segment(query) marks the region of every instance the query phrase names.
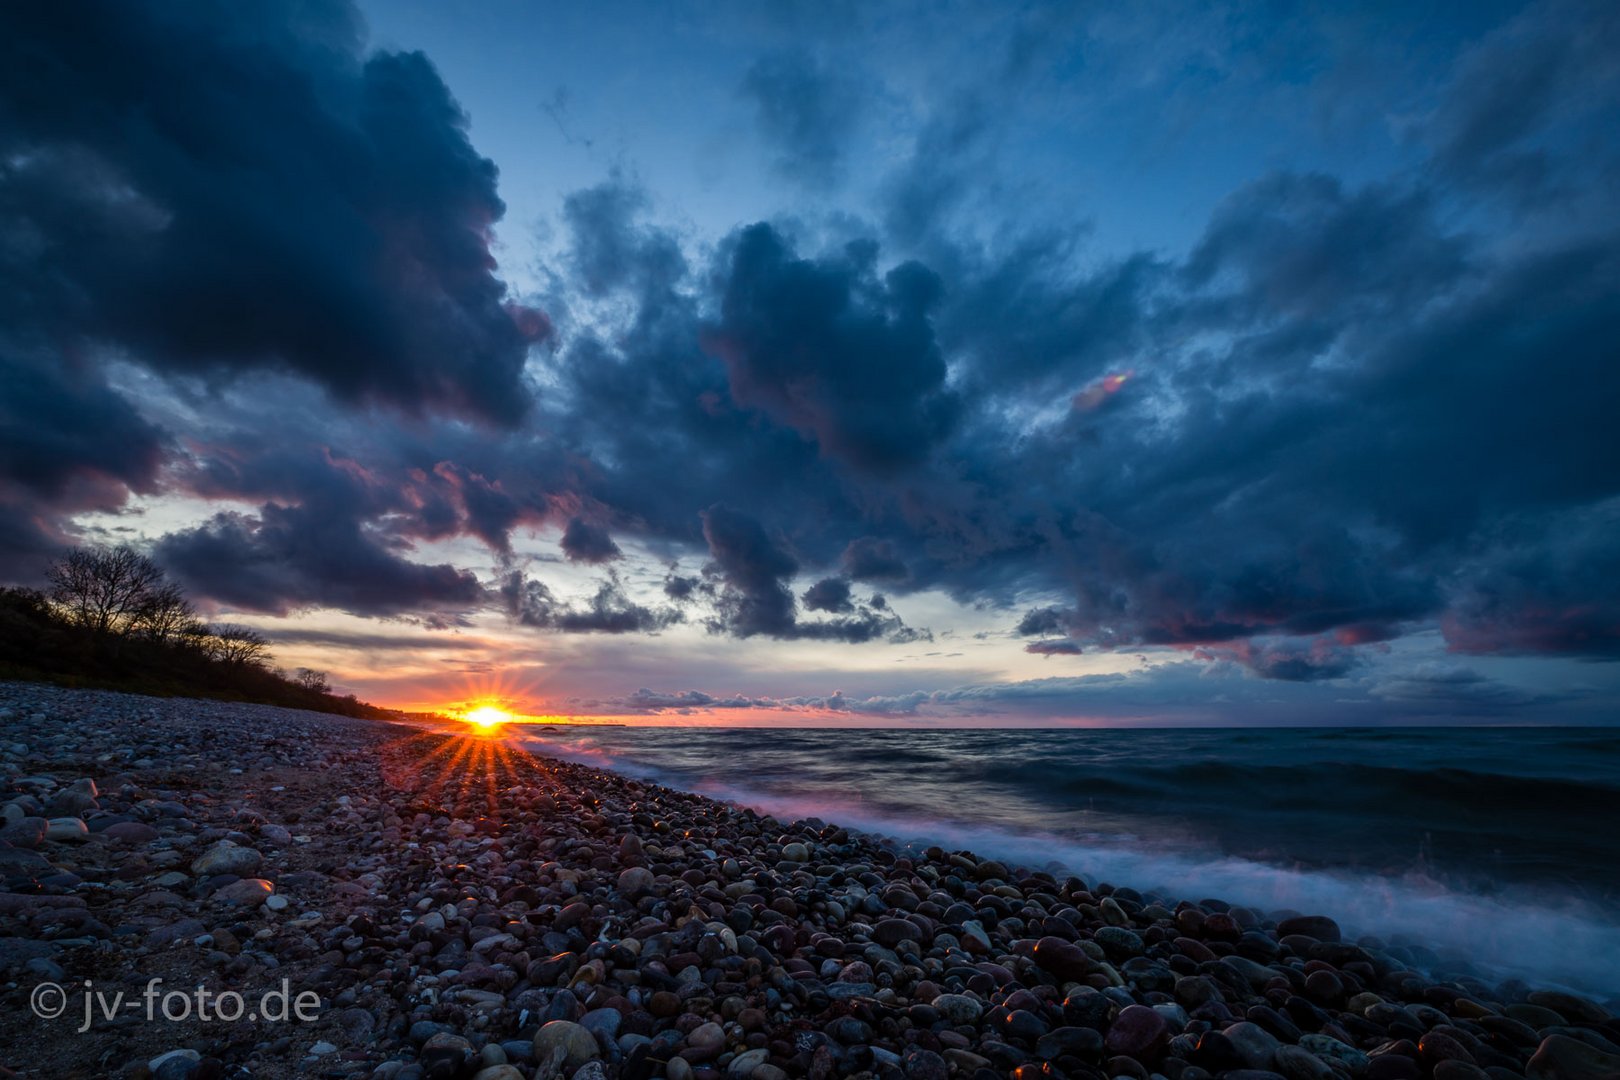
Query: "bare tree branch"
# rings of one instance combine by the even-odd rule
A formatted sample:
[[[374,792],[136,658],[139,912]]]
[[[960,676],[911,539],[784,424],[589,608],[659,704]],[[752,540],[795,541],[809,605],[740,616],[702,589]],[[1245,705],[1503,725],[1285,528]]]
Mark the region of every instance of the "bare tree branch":
[[[242,666],[264,666],[270,658],[267,639],[256,630],[237,624],[223,624],[211,628],[208,647],[212,658],[222,662]]]
[[[53,563],[46,573],[51,586],[51,599],[60,607],[68,621],[103,634],[125,635],[138,627],[142,615],[167,587],[162,570],[149,558],[128,547],[112,548],[78,548]]]
[[[299,668],[293,676],[293,681],[305,689],[320,693],[326,693],[331,692],[327,674],[323,671],[307,668]]]

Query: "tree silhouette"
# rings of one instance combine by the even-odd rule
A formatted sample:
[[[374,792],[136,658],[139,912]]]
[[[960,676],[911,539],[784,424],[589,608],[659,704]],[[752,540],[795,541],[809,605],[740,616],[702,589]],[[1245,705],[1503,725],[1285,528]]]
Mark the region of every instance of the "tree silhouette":
[[[305,689],[319,693],[330,693],[330,688],[326,672],[307,668],[298,668],[293,677],[293,681]]]
[[[223,624],[209,628],[206,647],[218,661],[231,665],[263,667],[269,660],[268,641],[262,634],[251,628],[237,624]]]
[[[116,548],[78,548],[53,563],[47,571],[51,598],[61,609],[69,622],[101,634],[124,635],[137,627],[144,612],[151,611],[166,586],[163,571],[152,560],[124,545]]]
[[[70,550],[47,569],[50,592],[0,586],[0,679],[46,679],[74,686],[102,686],[145,693],[177,694],[251,701],[358,716],[382,717],[391,714],[349,696],[333,695],[326,672],[304,668],[291,675],[273,668],[266,635],[240,624],[205,625],[180,587],[167,580],[160,566],[130,547]]]
[[[205,627],[196,616],[195,609],[179,587],[172,583],[166,583],[151,592],[150,596],[137,612],[133,625],[135,632],[148,639],[161,644],[177,643],[195,639],[196,635],[205,632]]]

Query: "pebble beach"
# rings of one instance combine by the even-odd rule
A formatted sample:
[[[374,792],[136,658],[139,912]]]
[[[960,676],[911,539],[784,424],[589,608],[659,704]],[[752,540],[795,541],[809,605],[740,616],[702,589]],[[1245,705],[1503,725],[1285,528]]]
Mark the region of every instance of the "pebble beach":
[[[0,699],[0,1076],[190,1079],[299,1076],[507,1080],[775,1080],[840,1077],[929,1080],[1055,1077],[1187,1080],[1592,1080],[1620,1077],[1620,1025],[1614,1003],[1516,981],[1432,977],[1377,938],[1348,939],[1329,912],[1254,911],[1209,898],[1169,897],[936,848],[905,847],[816,819],[788,821],[660,785],[511,749],[499,737],[240,704],[152,698],[8,682]],[[201,989],[250,1002],[253,1016],[148,1014],[155,993]],[[257,1016],[259,1005],[278,992],[305,1005],[296,1015]]]

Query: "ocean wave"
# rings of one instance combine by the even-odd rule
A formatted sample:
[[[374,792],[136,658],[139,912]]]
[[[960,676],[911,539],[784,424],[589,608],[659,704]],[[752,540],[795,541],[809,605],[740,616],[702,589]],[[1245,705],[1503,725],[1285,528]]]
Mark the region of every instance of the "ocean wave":
[[[1492,805],[1558,812],[1570,806],[1620,812],[1620,785],[1593,779],[1547,777],[1445,766],[1428,768],[1376,765],[1353,761],[1327,760],[1302,763],[1250,764],[1225,761],[1186,761],[1162,766],[1144,765],[1095,767],[1053,762],[1038,767],[1009,761],[985,762],[976,771],[976,780],[1007,785],[1037,786],[1072,795],[1114,794],[1132,796],[1157,796],[1172,792],[1185,799],[1203,794],[1221,799],[1237,789],[1258,801],[1282,801],[1302,797],[1316,802],[1328,798],[1391,804],[1397,813],[1408,804],[1487,802]]]
[[[658,762],[579,741],[527,737],[522,742],[533,752],[573,760],[744,805],[786,820],[818,818],[904,843],[935,844],[1078,876],[1091,883],[1106,881],[1173,899],[1215,897],[1262,911],[1308,911],[1332,915],[1350,935],[1375,935],[1391,943],[1407,941],[1465,960],[1483,975],[1513,977],[1599,994],[1620,993],[1620,923],[1600,906],[1546,889],[1506,886],[1489,892],[1462,890],[1419,871],[1393,875],[1357,873],[1336,869],[1274,864],[1212,851],[1174,850],[1128,831],[1077,836],[984,826],[895,813],[871,803],[856,791],[837,798],[724,782],[713,775],[668,769]],[[1227,766],[1217,770],[1221,783],[1243,783],[1282,766]],[[1464,770],[1448,770],[1436,780],[1440,787],[1485,783],[1481,775]],[[1346,763],[1350,775],[1385,779],[1389,771]],[[1164,775],[1197,775],[1196,766],[1167,766]],[[959,798],[971,803],[974,789],[964,784]]]

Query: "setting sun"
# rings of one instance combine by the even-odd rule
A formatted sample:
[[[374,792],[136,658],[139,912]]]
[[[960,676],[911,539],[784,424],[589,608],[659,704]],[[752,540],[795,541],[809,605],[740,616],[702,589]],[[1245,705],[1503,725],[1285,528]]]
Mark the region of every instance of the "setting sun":
[[[484,705],[472,709],[462,714],[461,719],[481,729],[492,729],[512,721],[514,717],[512,713],[492,705]]]

